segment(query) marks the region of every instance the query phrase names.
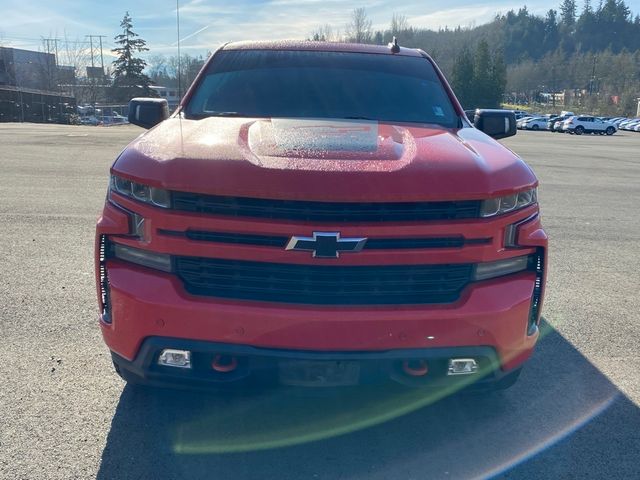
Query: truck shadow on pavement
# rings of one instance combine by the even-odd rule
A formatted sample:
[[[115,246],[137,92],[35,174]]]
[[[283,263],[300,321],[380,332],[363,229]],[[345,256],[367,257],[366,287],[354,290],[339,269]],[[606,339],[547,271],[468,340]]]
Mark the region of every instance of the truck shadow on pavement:
[[[554,329],[543,323],[544,337],[516,385],[506,392],[478,395],[456,394],[440,399],[431,398],[422,391],[390,386],[299,392],[284,389],[251,393],[220,394],[138,389],[127,386],[122,393],[102,457],[98,479],[151,479],[196,478],[219,479],[331,479],[488,478],[635,478],[640,448],[640,409]]]

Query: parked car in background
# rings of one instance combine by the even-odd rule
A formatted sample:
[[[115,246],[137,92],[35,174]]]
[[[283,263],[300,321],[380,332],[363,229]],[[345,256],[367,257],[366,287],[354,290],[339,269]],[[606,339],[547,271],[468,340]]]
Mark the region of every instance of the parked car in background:
[[[117,113],[113,113],[112,115],[106,115],[102,117],[102,121],[104,125],[106,125],[123,124],[128,123],[128,119],[124,116]]]
[[[80,123],[83,125],[87,125],[96,126],[101,124],[101,121],[95,116],[84,116],[80,118]]]
[[[547,117],[533,117],[525,122],[522,127],[527,130],[535,130],[533,131],[542,130],[547,130]]]
[[[619,124],[619,129],[631,131],[636,125],[640,124],[640,118],[636,118],[634,119],[630,119]]]
[[[516,121],[516,125],[517,129],[523,129],[524,127],[524,123],[534,117],[530,116],[525,116]]]
[[[563,122],[562,128],[564,131],[578,135],[586,133],[600,134],[603,135],[605,134],[610,135],[614,134],[617,130],[615,126],[612,123],[604,121],[596,117],[588,116],[573,116]]]
[[[556,117],[549,121],[554,123],[548,124],[548,129],[552,132],[563,133],[562,126],[563,122],[574,115],[566,112],[562,112],[562,114]]]

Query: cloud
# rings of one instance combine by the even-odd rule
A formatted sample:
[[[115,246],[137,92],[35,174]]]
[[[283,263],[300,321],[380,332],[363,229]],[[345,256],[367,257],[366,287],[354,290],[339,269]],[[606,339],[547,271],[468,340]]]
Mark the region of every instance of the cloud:
[[[458,26],[467,26],[473,24],[481,24],[489,21],[499,13],[504,13],[512,9],[517,9],[521,7],[517,5],[506,5],[499,7],[494,4],[484,4],[472,7],[460,7],[435,11],[428,14],[407,17],[409,24],[415,27],[434,29],[444,28],[445,27],[454,28]]]
[[[203,53],[226,41],[260,39],[306,38],[321,25],[330,24],[335,30],[343,32],[353,9],[361,6],[365,7],[375,29],[387,29],[393,12],[405,15],[412,26],[419,28],[431,28],[465,26],[473,23],[480,24],[491,19],[496,13],[519,8],[526,3],[532,13],[543,13],[550,8],[558,8],[559,0],[458,0],[446,3],[429,0],[374,0],[353,3],[338,0],[180,0],[182,47],[190,53]],[[107,2],[80,2],[76,0],[32,0],[28,2],[13,0],[3,0],[3,21],[0,30],[5,43],[22,40],[24,47],[40,48],[39,37],[55,36],[57,32],[67,32],[71,38],[83,38],[90,33],[107,35],[106,44],[119,30],[119,23],[125,11],[129,10],[133,18],[135,31],[147,41],[152,54],[175,52],[176,34],[175,0],[164,2],[141,0],[134,3],[129,0],[111,0]],[[640,12],[640,0],[627,0],[633,12]],[[26,38],[34,39],[28,46]]]

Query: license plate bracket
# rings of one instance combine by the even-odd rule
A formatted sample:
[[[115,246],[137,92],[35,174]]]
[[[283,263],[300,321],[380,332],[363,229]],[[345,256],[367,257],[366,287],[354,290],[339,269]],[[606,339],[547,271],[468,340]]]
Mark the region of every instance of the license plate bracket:
[[[360,376],[360,366],[358,362],[354,361],[333,361],[283,360],[279,362],[279,377],[280,383],[287,385],[302,386],[316,386],[325,387],[352,385],[357,384]]]

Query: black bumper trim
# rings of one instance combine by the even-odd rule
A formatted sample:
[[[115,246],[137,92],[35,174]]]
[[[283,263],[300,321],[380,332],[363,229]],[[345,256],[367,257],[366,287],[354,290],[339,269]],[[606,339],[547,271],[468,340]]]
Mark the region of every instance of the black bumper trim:
[[[131,362],[112,351],[112,358],[119,374],[132,383],[163,387],[238,388],[278,385],[278,366],[280,361],[356,361],[361,367],[360,383],[378,383],[389,379],[408,386],[427,387],[446,387],[460,383],[467,384],[472,382],[474,387],[482,387],[498,381],[510,372],[502,371],[496,351],[489,346],[470,346],[417,349],[398,349],[382,351],[313,351],[263,348],[251,346],[163,337],[149,337],[143,343],[135,359]],[[158,355],[165,347],[192,351],[193,369],[183,369],[157,365]],[[446,376],[448,358],[461,358],[471,357],[480,361],[480,371],[474,375],[464,376]],[[403,360],[426,360],[430,368],[429,373],[423,377],[410,377],[403,372],[401,367]],[[238,366],[233,372],[221,373],[214,371],[210,366],[214,355],[228,355],[238,358]]]

